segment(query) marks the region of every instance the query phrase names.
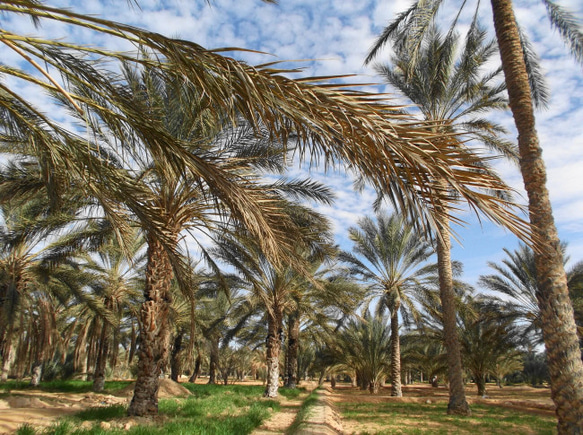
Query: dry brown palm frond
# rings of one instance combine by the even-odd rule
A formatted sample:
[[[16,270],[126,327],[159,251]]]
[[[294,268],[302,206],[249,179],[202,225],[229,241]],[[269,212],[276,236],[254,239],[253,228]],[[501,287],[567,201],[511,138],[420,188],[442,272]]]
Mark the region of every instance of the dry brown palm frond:
[[[2,71],[59,94],[82,110],[86,107],[106,113],[123,129],[128,122],[144,136],[150,136],[149,150],[155,158],[167,162],[170,172],[194,171],[230,197],[229,206],[236,217],[246,223],[263,243],[265,251],[275,258],[279,256],[283,233],[273,232],[272,221],[260,212],[265,200],[238,189],[233,183],[227,183],[175,142],[167,139],[156,126],[141,120],[140,113],[127,104],[125,96],[96,68],[94,73],[87,73],[81,55],[128,62],[157,69],[197,89],[202,97],[202,104],[209,108],[216,119],[230,119],[233,124],[241,116],[258,128],[264,128],[285,144],[292,136],[298,141],[301,158],[311,160],[323,155],[326,165],[344,164],[356,169],[373,185],[395,199],[400,208],[415,216],[425,229],[436,226],[436,215],[447,209],[453,210],[464,202],[526,240],[529,236],[528,224],[516,216],[513,204],[483,191],[507,191],[508,187],[494,173],[485,171],[478,157],[452,137],[437,136],[422,124],[403,117],[400,108],[383,102],[379,95],[345,89],[345,85],[335,85],[327,83],[337,77],[292,79],[285,75],[295,70],[276,69],[273,65],[254,67],[219,54],[220,50],[207,50],[192,42],[168,38],[145,30],[24,0],[0,2],[0,12],[25,14],[40,20],[49,19],[88,29],[130,42],[139,51],[147,50],[148,56],[110,51],[106,49],[19,35],[2,30],[0,34],[0,42],[32,59],[37,59],[35,68],[46,77],[43,65],[54,67],[69,82],[92,89],[103,98],[96,101],[60,88],[53,80],[44,80],[26,72],[6,70]],[[50,141],[33,123],[41,122],[55,134],[71,136],[35,109],[36,120],[26,125],[42,139],[35,144],[51,163],[83,175],[84,168],[79,168],[80,151],[74,148],[84,141],[72,141],[63,149],[61,140]],[[123,182],[120,186],[126,186],[113,196],[127,198],[126,188],[132,184],[109,168],[99,168]],[[436,180],[444,180],[457,194],[455,201],[448,192],[438,188]],[[4,87],[6,94],[17,100],[17,94]],[[140,205],[140,192],[133,203]],[[157,218],[150,217],[153,229]],[[27,102],[20,97],[20,105]]]

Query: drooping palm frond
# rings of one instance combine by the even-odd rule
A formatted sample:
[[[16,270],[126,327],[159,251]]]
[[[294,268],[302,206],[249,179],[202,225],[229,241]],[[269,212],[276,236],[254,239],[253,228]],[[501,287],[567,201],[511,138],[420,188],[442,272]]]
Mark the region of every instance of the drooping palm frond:
[[[14,68],[3,68],[3,73],[59,94],[79,112],[85,114],[85,106],[102,110],[109,105],[117,110],[107,109],[120,126],[130,121],[146,136],[151,136],[151,152],[179,174],[185,167],[196,168],[196,163],[181,146],[169,144],[156,126],[139,121],[141,113],[134,110],[112,81],[97,74],[88,65],[97,57],[130,62],[156,68],[191,85],[200,91],[211,116],[229,119],[233,122],[241,115],[256,126],[261,125],[284,143],[293,135],[300,145],[300,154],[306,159],[322,154],[328,164],[343,162],[357,168],[369,181],[395,198],[400,207],[418,215],[420,224],[428,227],[435,224],[434,215],[444,212],[438,203],[454,200],[432,184],[435,179],[446,179],[465,201],[499,223],[504,224],[523,237],[528,238],[528,227],[512,213],[512,203],[475,192],[485,186],[497,190],[506,190],[507,186],[493,174],[484,174],[478,180],[471,169],[479,161],[478,157],[446,137],[432,133],[423,126],[404,118],[395,107],[379,102],[379,96],[348,90],[342,85],[324,84],[329,78],[288,79],[285,75],[294,71],[278,69],[275,64],[253,67],[221,55],[225,50],[206,50],[192,42],[172,39],[129,26],[27,1],[0,2],[0,10],[44,19],[55,20],[128,41],[138,49],[146,47],[150,53],[147,57],[33,37],[25,37],[3,30],[0,41],[16,52],[40,73],[36,74]],[[72,135],[58,126],[11,89],[2,84],[3,108],[34,138],[37,154],[46,156],[45,162],[86,177],[86,167],[70,163],[82,161],[88,155],[79,155],[79,147],[88,141],[70,139]],[[91,88],[104,98],[95,102],[65,89],[42,64],[61,73],[68,83]],[[140,193],[124,176],[101,166],[101,171],[123,183],[119,195],[137,194],[139,204]],[[278,244],[268,230],[269,224],[253,226],[266,239],[265,248],[276,253]],[[19,116],[15,108],[26,111],[27,116]],[[158,223],[155,217],[149,217],[153,228]],[[83,55],[89,56],[89,60],[81,61]]]
[[[557,4],[551,0],[543,0],[543,4],[545,5],[552,27],[558,30],[565,43],[569,48],[573,56],[579,63],[583,63],[583,32],[581,29],[581,21],[569,11]]]

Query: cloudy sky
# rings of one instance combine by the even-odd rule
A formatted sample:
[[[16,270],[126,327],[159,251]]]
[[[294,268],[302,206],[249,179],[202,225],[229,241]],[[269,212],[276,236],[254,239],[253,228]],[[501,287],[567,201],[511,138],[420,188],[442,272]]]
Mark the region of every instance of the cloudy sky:
[[[402,0],[282,0],[276,5],[263,3],[259,0],[197,0],[137,0],[137,4],[120,0],[52,0],[49,4],[138,26],[172,37],[191,40],[207,48],[238,47],[256,50],[270,54],[232,54],[250,63],[261,63],[273,60],[294,61],[288,65],[303,66],[305,75],[358,74],[349,81],[380,83],[373,89],[392,92],[381,84],[372,67],[363,67],[363,61],[375,38],[395,15],[409,6],[410,2]],[[516,0],[515,5],[519,21],[526,30],[542,59],[542,64],[552,95],[549,109],[537,114],[537,126],[548,171],[548,182],[556,220],[561,238],[569,243],[568,252],[575,261],[583,260],[583,71],[571,58],[556,33],[550,28],[542,2],[535,0]],[[485,262],[503,259],[502,248],[514,249],[518,241],[511,234],[486,222],[480,225],[474,217],[465,215],[468,225],[464,228],[456,228],[462,242],[454,247],[454,258],[465,263],[465,279],[474,283],[478,275],[489,272]],[[334,222],[337,242],[347,249],[346,230],[362,216],[372,214],[371,206],[374,196],[371,192],[356,195],[352,190],[352,180],[343,173],[322,174],[316,170],[312,175],[336,189],[337,199],[334,207],[320,207]],[[107,45],[111,48],[127,49],[117,41],[109,41],[82,30],[71,34],[56,24],[45,25],[39,30],[33,30],[26,18],[9,24],[31,32],[43,32],[53,38],[63,38],[94,45]],[[522,191],[521,176],[516,168],[501,163],[498,168],[509,184]],[[559,0],[558,3],[570,9],[583,19],[583,2],[579,0]],[[483,2],[480,19],[485,26],[491,27],[491,14],[488,9],[489,2]],[[513,123],[509,112],[497,116],[496,120],[511,129]],[[442,17],[452,17],[456,9],[445,9]],[[3,46],[0,53],[2,59],[10,55]],[[388,52],[379,57],[380,63],[388,58]],[[461,2],[444,2],[450,8]]]

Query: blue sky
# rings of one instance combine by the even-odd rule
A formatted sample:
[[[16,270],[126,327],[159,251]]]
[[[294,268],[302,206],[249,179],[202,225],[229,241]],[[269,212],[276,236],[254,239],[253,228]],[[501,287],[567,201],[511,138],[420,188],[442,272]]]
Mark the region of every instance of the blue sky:
[[[266,4],[258,0],[215,0],[209,5],[205,0],[138,0],[139,7],[123,0],[97,0],[75,1],[55,0],[47,3],[138,26],[170,36],[191,40],[207,48],[238,47],[262,51],[270,54],[233,53],[233,56],[254,64],[277,60],[295,61],[288,65],[304,66],[304,75],[358,74],[350,82],[381,83],[371,67],[363,67],[363,61],[376,36],[395,15],[409,6],[409,0],[280,0],[278,5]],[[548,110],[537,113],[537,126],[548,171],[548,184],[560,237],[569,243],[568,253],[574,261],[583,260],[583,69],[573,61],[557,35],[550,27],[542,2],[535,0],[517,0],[515,4],[518,19],[529,35],[542,59],[542,66],[551,89],[551,101]],[[517,244],[516,238],[504,230],[486,222],[481,226],[474,217],[468,215],[466,228],[456,228],[463,245],[454,244],[453,258],[464,263],[466,280],[474,284],[479,274],[488,273],[487,262],[503,259],[502,248],[514,249]],[[324,174],[315,170],[312,175],[330,185],[337,192],[337,200],[333,207],[318,207],[333,220],[337,242],[348,249],[346,230],[364,215],[371,214],[374,195],[369,191],[359,194],[353,193],[351,179],[344,173]],[[106,45],[111,48],[128,49],[122,43],[77,30],[72,35],[60,24],[46,24],[39,30],[33,29],[27,19],[10,23],[31,33],[36,32],[94,45]],[[517,168],[499,163],[498,169],[509,184],[522,192],[522,180]],[[583,2],[579,0],[559,0],[559,4],[568,8],[583,19]],[[483,2],[480,19],[485,26],[490,26],[489,2]],[[496,120],[512,130],[510,112],[496,115]],[[444,18],[453,16],[457,2],[445,2]],[[380,84],[371,89],[391,93],[390,89]],[[13,56],[2,46],[0,56]],[[383,62],[389,56],[385,51],[378,59]],[[395,103],[404,102],[395,95]],[[42,103],[42,96],[32,96]],[[299,174],[297,166],[292,172]]]

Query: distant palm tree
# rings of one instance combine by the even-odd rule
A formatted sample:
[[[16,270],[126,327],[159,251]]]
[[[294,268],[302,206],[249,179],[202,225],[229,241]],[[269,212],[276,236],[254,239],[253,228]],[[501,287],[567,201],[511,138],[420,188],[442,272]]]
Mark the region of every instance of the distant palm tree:
[[[292,295],[297,291],[298,287],[304,287],[307,278],[306,271],[309,267],[299,269],[293,265],[281,266],[272,264],[253,240],[246,235],[242,234],[236,237],[225,237],[219,241],[217,248],[214,253],[217,258],[234,267],[244,280],[249,282],[251,296],[256,302],[250,304],[256,307],[259,303],[265,311],[267,323],[266,355],[267,361],[267,381],[264,397],[277,397],[279,377],[279,361],[283,331],[284,315],[291,310],[294,304]],[[307,265],[309,260],[318,261],[318,257],[326,254],[327,247],[330,241],[330,237],[328,224],[324,217],[304,207],[290,203],[289,210],[301,225],[302,231],[297,233],[297,250],[304,253]],[[312,187],[319,190],[319,185],[315,182]],[[323,195],[322,200],[327,200]]]
[[[129,252],[124,252],[115,238],[101,244],[94,253],[87,252],[78,256],[78,264],[82,271],[89,275],[84,278],[87,282],[86,291],[76,295],[79,300],[91,308],[96,307],[93,328],[97,335],[97,352],[93,374],[93,390],[99,392],[104,390],[107,361],[111,355],[117,353],[116,345],[119,346],[119,338],[122,328],[122,321],[129,311],[129,305],[137,299],[142,290],[142,282],[138,279],[137,275],[143,268],[145,249],[145,240],[135,231],[134,244],[129,247]],[[89,322],[89,318],[85,318],[85,322]]]
[[[403,217],[397,214],[387,215],[379,213],[375,222],[369,217],[360,219],[357,227],[349,227],[349,236],[354,245],[351,252],[342,252],[338,258],[347,264],[352,275],[358,277],[363,283],[369,298],[379,297],[378,310],[388,309],[391,314],[391,381],[392,385],[391,396],[402,396],[401,383],[399,325],[399,313],[406,318],[409,311],[416,317],[415,292],[422,287],[422,281],[432,273],[435,268],[425,263],[433,252],[430,246]]]
[[[286,337],[287,341],[284,385],[288,388],[296,388],[298,380],[298,354],[301,343],[301,337],[300,330],[309,331],[314,330],[316,326],[331,334],[340,327],[343,321],[353,314],[362,302],[364,293],[362,286],[353,280],[340,276],[329,275],[334,272],[334,267],[329,268],[324,266],[321,261],[312,260],[309,274],[302,280],[298,280],[297,284],[291,291],[291,303],[286,320],[287,332]]]
[[[462,345],[464,366],[471,374],[477,386],[477,395],[482,396],[486,394],[486,375],[498,376],[502,366],[511,362],[517,367],[514,363],[522,356],[518,348],[518,335],[513,326],[512,319],[499,314],[497,310],[492,311],[488,308],[493,305],[485,298],[472,298],[466,297],[463,303],[473,306],[471,310],[463,310],[458,319],[458,324],[460,332],[460,340]]]
[[[452,28],[443,36],[435,24],[427,30],[421,46],[415,54],[408,45],[397,45],[391,64],[377,66],[376,70],[388,83],[414,103],[425,119],[434,123],[432,129],[437,132],[463,134],[463,140],[469,140],[516,161],[516,147],[498,135],[506,130],[483,116],[487,111],[506,109],[507,103],[503,93],[506,87],[499,81],[501,69],[490,72],[485,71],[486,65],[496,53],[495,41],[486,41],[486,32],[480,28],[476,13],[460,49],[460,35]],[[440,292],[444,311],[445,343],[447,349],[449,389],[450,393],[448,413],[465,414],[470,412],[465,396],[459,344],[455,324],[455,310],[451,258],[450,223],[448,218],[439,219],[438,232],[435,241],[440,282]],[[418,56],[417,63],[411,64],[414,55]]]
[[[347,324],[334,335],[335,339],[330,344],[335,362],[354,371],[361,382],[364,381],[371,394],[377,394],[383,380],[391,371],[392,350],[391,345],[392,338],[387,325],[388,320],[385,316],[379,315],[373,316],[368,311],[360,318],[351,318]]]
[[[478,283],[482,286],[491,291],[500,293],[505,296],[500,302],[500,306],[504,306],[507,315],[513,317],[515,321],[521,324],[521,334],[529,347],[534,347],[543,343],[541,313],[536,296],[539,289],[536,277],[536,269],[534,253],[531,248],[522,244],[512,252],[507,249],[503,249],[506,256],[500,263],[488,262],[488,265],[495,273],[480,276]],[[581,278],[578,266],[576,265],[567,271],[568,286],[570,291],[575,291]],[[561,248],[565,254],[567,245],[563,243]],[[568,262],[568,257],[564,254],[564,262]]]

